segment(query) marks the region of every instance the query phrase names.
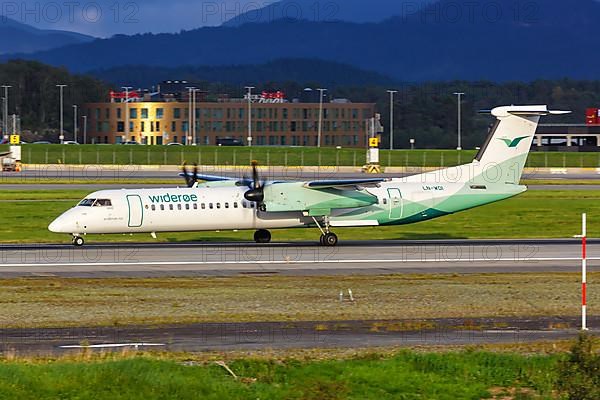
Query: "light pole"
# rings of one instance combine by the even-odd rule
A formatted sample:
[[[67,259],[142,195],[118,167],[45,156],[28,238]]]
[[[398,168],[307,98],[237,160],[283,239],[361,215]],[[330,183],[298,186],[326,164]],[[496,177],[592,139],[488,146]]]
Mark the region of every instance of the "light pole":
[[[121,88],[125,90],[125,130],[124,128],[125,136],[125,141],[126,143],[129,139],[130,131],[129,112],[128,108],[129,96],[129,90],[133,88],[128,86],[124,86]]]
[[[78,107],[77,105],[73,105],[74,114],[73,119],[74,125],[73,130],[74,142],[77,142],[78,136],[78,122],[77,124],[78,119],[78,115],[77,111]]]
[[[318,130],[317,147],[321,147],[322,126],[323,114],[323,98],[324,92],[328,90],[320,88],[316,90],[318,90],[320,94],[319,107],[319,115]]]
[[[192,112],[193,129],[192,133],[193,137],[193,141],[196,145],[200,145],[197,135],[198,134],[197,129],[197,121],[196,108],[197,104],[196,97],[196,93],[201,89],[195,88],[193,89],[192,90]]]
[[[60,132],[59,139],[61,144],[65,143],[64,142],[64,117],[63,113],[64,113],[63,101],[64,95],[63,97],[64,88],[68,86],[64,84],[59,84],[55,86],[58,87],[60,95],[59,94],[60,100]]]
[[[251,114],[252,108],[251,106],[252,102],[252,90],[256,87],[250,86],[246,86],[245,89],[247,90],[248,110],[248,138],[247,136],[248,146],[251,147],[252,145],[252,112]]]
[[[83,121],[83,144],[87,144],[87,115],[83,115],[82,117]]]
[[[395,90],[390,90],[386,91],[390,94],[390,150],[393,150],[394,132],[393,128],[394,126],[394,94],[398,92]]]
[[[3,134],[7,136],[8,128],[8,106],[9,100],[8,93],[8,89],[12,87],[13,86],[7,85],[1,85],[4,90],[4,99],[3,120],[3,125],[4,123]]]
[[[456,92],[453,94],[457,96],[458,109],[457,107],[457,114],[458,126],[457,130],[458,138],[457,150],[462,150],[461,126],[461,97],[466,94],[462,92]]]
[[[187,90],[188,88],[188,117],[187,136],[187,140],[189,143],[190,139],[191,141],[192,142],[187,144],[194,144],[195,139],[195,135],[193,133],[193,109],[192,111],[193,103],[193,96],[194,90],[197,88],[193,87],[186,87]],[[194,115],[195,117],[195,113],[194,111]]]

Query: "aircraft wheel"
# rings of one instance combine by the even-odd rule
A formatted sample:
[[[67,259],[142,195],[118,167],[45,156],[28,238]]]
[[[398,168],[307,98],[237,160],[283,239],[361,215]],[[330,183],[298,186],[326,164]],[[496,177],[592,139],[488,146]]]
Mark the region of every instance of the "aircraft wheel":
[[[325,244],[325,236],[323,233],[320,237],[320,244],[324,246]]]
[[[271,234],[268,230],[260,229],[262,230],[257,230],[254,235],[254,239],[256,243],[269,243],[271,240]]]
[[[83,238],[80,236],[74,236],[72,240],[72,244],[77,247],[79,247],[83,246],[85,242]]]
[[[324,235],[323,240],[323,245],[332,247],[337,245],[338,241],[338,236],[331,232]]]

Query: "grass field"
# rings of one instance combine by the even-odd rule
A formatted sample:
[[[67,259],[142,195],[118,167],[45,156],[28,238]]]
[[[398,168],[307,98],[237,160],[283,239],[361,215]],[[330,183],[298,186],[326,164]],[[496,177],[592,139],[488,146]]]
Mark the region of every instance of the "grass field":
[[[251,147],[179,146],[134,146],[112,145],[22,145],[22,160],[28,164],[54,164],[59,163],[72,164],[167,165],[179,165],[185,161],[202,165],[249,165],[252,160],[257,159],[262,165],[273,166],[362,166],[365,162],[365,150],[349,148],[338,149],[329,147],[319,149],[311,147]],[[476,154],[476,150],[397,150],[393,151],[381,150],[380,161],[383,166],[429,167],[450,166],[470,162]],[[526,167],[600,167],[600,153],[554,152],[531,152]],[[0,150],[5,150],[8,146],[0,146]]]
[[[187,364],[147,357],[90,362],[71,362],[35,363],[7,362],[0,364],[0,398],[59,399],[168,399],[301,399],[305,400],[368,399],[434,399],[443,400],[491,398],[542,399],[554,398],[552,390],[556,375],[555,370],[560,356],[526,356],[477,352],[468,352],[437,354],[423,354],[405,351],[391,357],[371,356],[346,360],[302,361],[292,359],[281,362],[254,360],[233,361],[227,365],[240,379],[235,379],[222,367],[215,364]]]
[[[515,198],[429,221],[416,224],[402,226],[359,228],[340,228],[336,232],[342,241],[366,237],[373,239],[478,238],[557,238],[572,237],[580,232],[580,216],[583,211],[589,214],[589,237],[600,237],[600,224],[595,222],[594,216],[600,215],[600,190],[551,190],[527,192]],[[70,236],[50,233],[46,227],[56,217],[90,192],[81,190],[26,191],[22,190],[1,190],[0,195],[0,211],[3,226],[0,241],[5,243],[46,242],[68,243]],[[167,233],[158,235],[158,241],[181,241],[186,240],[203,241],[252,240],[252,232],[242,231],[238,232],[211,232]],[[273,240],[318,240],[316,229],[273,230]],[[87,241],[123,241],[128,242],[155,241],[148,235],[89,235]]]
[[[569,274],[553,273],[529,274],[457,274],[329,277],[311,277],[255,276],[220,278],[108,279],[91,279],[45,278],[0,280],[0,327],[120,326],[143,324],[174,324],[204,322],[323,321],[377,320],[388,321],[408,319],[555,316],[558,323],[562,320],[559,316],[576,316],[580,310],[580,277],[577,273]],[[339,291],[352,288],[356,301],[340,303],[338,297]],[[387,324],[374,323],[373,329],[385,330],[402,328],[391,322]],[[591,290],[588,295],[589,304],[600,304],[600,292]],[[600,279],[600,274],[595,272],[588,275],[590,284]],[[589,315],[598,315],[592,307]],[[332,323],[327,329],[336,328]]]

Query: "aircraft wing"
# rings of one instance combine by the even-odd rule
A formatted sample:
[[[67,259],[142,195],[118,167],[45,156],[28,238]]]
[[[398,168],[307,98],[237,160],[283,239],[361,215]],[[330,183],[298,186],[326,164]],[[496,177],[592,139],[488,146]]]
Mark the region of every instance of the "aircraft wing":
[[[380,178],[371,178],[367,179],[360,179],[338,180],[330,180],[314,181],[306,182],[304,185],[305,188],[313,189],[338,188],[346,188],[358,186],[373,186],[386,181],[386,179]]]
[[[210,175],[198,174],[196,174],[196,179],[208,182],[215,182],[232,181],[236,181],[239,179],[235,178],[227,177]],[[185,175],[184,173],[180,173],[179,176],[184,177]],[[188,176],[194,176],[194,174],[192,173],[188,173]]]

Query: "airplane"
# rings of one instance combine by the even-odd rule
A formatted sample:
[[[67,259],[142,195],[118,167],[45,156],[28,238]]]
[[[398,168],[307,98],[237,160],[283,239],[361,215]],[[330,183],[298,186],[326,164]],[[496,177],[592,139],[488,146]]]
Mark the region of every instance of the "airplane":
[[[331,228],[401,225],[424,221],[513,197],[526,191],[527,187],[519,184],[540,117],[551,114],[556,115],[570,113],[566,111],[551,111],[544,105],[528,106],[501,106],[488,111],[497,118],[483,145],[471,163],[401,178],[372,178],[305,181],[260,181],[257,163],[253,163],[252,179],[239,179],[198,174],[197,165],[193,172],[188,172],[184,164],[182,175],[188,184],[186,188],[102,190],[92,193],[54,220],[47,228],[52,232],[70,234],[74,246],[84,246],[84,236],[88,234],[149,233],[156,238],[156,232],[255,230],[254,239],[257,243],[268,243],[272,240],[269,229],[292,228],[311,228],[320,230],[320,243],[324,246],[338,245],[338,238]]]

